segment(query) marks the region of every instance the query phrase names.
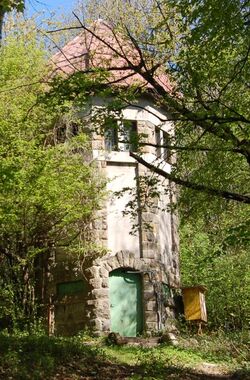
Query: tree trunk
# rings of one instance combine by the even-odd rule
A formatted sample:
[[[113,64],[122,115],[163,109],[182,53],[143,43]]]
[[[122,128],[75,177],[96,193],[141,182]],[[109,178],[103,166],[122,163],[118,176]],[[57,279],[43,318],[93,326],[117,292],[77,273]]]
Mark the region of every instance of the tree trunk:
[[[0,45],[2,40],[2,35],[3,23],[5,12],[2,6],[0,6]]]

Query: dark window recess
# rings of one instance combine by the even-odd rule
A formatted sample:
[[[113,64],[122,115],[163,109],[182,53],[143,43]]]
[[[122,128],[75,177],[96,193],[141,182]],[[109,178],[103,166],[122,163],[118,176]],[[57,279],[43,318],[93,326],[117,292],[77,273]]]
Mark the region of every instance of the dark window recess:
[[[161,135],[161,130],[158,128],[157,127],[155,132],[156,134],[156,154],[158,158],[161,158],[162,151],[161,144],[162,146]]]
[[[78,124],[74,123],[68,125],[64,124],[60,125],[56,130],[56,138],[57,142],[62,143],[66,141],[66,140],[78,135],[79,133],[79,128]]]
[[[163,159],[167,162],[170,162],[171,156],[171,152],[169,148],[166,146],[171,145],[170,137],[168,133],[158,128],[156,128],[155,132],[156,152],[157,157]]]
[[[60,125],[62,126],[57,127],[56,132],[56,141],[59,143],[61,143],[65,142],[66,138],[66,126],[64,125]]]
[[[79,133],[79,125],[75,123],[73,123],[69,126],[68,127],[68,131],[69,137],[77,136]]]
[[[124,144],[124,146],[123,150],[126,151],[132,151],[136,152],[138,149],[138,133],[137,122],[135,121],[128,120],[124,120],[121,130],[121,139]]]
[[[85,292],[86,290],[86,286],[84,281],[82,280],[76,280],[78,281],[74,281],[62,283],[58,283],[57,286],[57,296],[60,298],[62,298],[66,296],[78,295]]]
[[[118,128],[117,123],[112,123],[112,124],[106,127],[105,130],[104,134],[105,146],[105,150],[112,151],[117,151],[118,149]]]
[[[169,163],[171,159],[171,152],[169,148],[166,147],[169,145],[171,145],[170,137],[169,134],[163,131],[163,156],[165,161]]]

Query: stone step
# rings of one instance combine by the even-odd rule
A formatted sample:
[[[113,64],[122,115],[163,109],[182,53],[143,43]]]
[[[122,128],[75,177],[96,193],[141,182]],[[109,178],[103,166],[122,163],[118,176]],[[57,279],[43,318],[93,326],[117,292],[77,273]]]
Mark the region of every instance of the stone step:
[[[156,346],[161,342],[161,338],[159,337],[149,337],[145,338],[141,337],[123,337],[118,334],[114,333],[110,333],[108,336],[109,341],[114,344],[121,345],[127,345],[140,346],[151,347]]]

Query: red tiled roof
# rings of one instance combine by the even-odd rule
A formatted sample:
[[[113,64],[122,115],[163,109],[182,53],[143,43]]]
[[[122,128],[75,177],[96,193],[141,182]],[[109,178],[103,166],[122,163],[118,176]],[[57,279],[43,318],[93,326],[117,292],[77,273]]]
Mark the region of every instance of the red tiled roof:
[[[78,71],[84,71],[95,68],[100,68],[109,69],[109,74],[108,83],[116,82],[116,84],[124,86],[137,84],[143,87],[151,88],[151,86],[143,79],[141,75],[128,68],[128,63],[124,57],[125,55],[133,65],[137,65],[140,61],[139,55],[132,43],[122,38],[119,33],[115,33],[110,26],[101,20],[98,20],[91,29],[91,33],[89,30],[84,30],[76,37],[68,43],[57,53],[53,56],[51,60],[56,72],[60,72],[65,75],[70,75]],[[172,88],[166,75],[158,74],[157,78],[161,85],[169,92]]]

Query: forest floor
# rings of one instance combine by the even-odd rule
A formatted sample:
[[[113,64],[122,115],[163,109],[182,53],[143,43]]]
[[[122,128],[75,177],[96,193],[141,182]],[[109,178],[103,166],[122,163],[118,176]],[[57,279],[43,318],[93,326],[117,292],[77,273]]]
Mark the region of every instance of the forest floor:
[[[250,379],[249,352],[246,334],[231,335],[219,334],[205,335],[201,337],[179,337],[179,344],[175,346],[163,344],[156,347],[130,346],[110,346],[102,339],[94,339],[84,335],[72,338],[49,337],[42,335],[31,335],[20,333],[11,335],[6,333],[0,335],[0,379],[9,380],[92,380],[96,379],[101,380],[118,380],[122,379],[135,380],[154,380],[177,379],[183,380],[236,379]]]

